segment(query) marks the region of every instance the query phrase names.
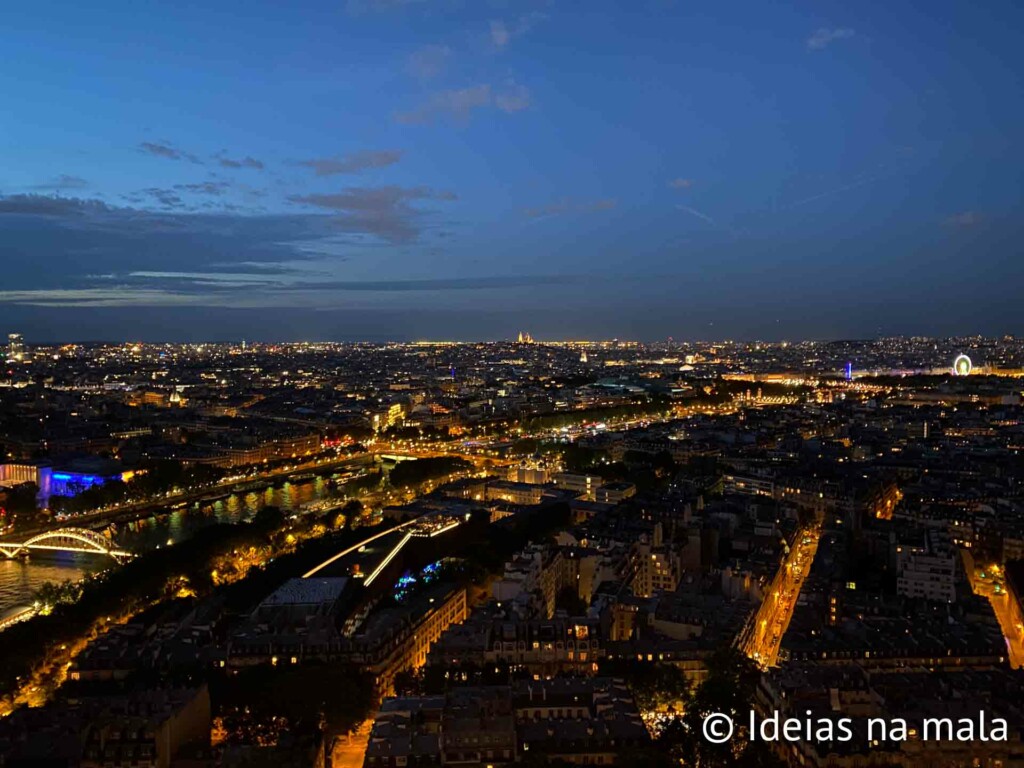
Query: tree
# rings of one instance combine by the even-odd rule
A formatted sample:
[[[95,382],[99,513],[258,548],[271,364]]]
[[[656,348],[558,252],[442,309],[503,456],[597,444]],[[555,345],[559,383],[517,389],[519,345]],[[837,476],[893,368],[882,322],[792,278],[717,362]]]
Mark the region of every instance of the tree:
[[[639,748],[630,750],[617,756],[615,764],[620,767],[633,768],[670,768],[678,765],[666,751],[656,748]]]
[[[469,462],[461,459],[449,457],[434,457],[400,462],[390,473],[390,483],[397,488],[416,486],[424,482],[468,469],[472,466]]]
[[[424,695],[424,683],[423,676],[415,671],[411,670],[404,670],[396,674],[393,683],[396,696],[419,696]]]
[[[721,648],[707,661],[708,677],[698,687],[688,705],[680,727],[671,729],[662,735],[660,743],[680,759],[684,765],[702,768],[726,768],[739,765],[761,765],[757,762],[737,762],[767,759],[758,748],[759,744],[753,744],[737,736],[722,744],[714,744],[703,738],[703,720],[711,714],[722,713],[732,717],[735,723],[751,710],[760,673],[754,664],[735,648]]]
[[[252,521],[253,525],[259,530],[269,532],[277,529],[281,527],[284,521],[284,515],[282,511],[279,507],[270,505],[264,507],[257,512]]]
[[[16,485],[9,489],[7,497],[7,507],[9,511],[15,514],[31,514],[35,512],[37,508],[36,499],[39,492],[39,487],[34,483],[29,482]]]
[[[299,665],[257,666],[243,669],[238,674],[215,679],[210,692],[217,708],[228,707],[249,708],[253,714],[263,718],[286,717],[292,723],[317,723],[323,717],[330,733],[344,733],[371,715],[373,711],[373,685],[367,675],[345,665],[308,663]]]
[[[642,711],[663,711],[685,705],[691,694],[690,682],[683,671],[674,665],[660,662],[646,662],[629,659],[602,662],[601,673],[625,679],[632,692],[638,708]]]
[[[511,454],[519,456],[526,455],[531,455],[537,453],[540,448],[540,444],[538,440],[531,438],[521,438],[515,441],[510,451]]]
[[[364,505],[358,500],[351,500],[342,507],[341,512],[345,519],[344,524],[347,531],[353,527],[353,522],[361,516],[364,512]]]

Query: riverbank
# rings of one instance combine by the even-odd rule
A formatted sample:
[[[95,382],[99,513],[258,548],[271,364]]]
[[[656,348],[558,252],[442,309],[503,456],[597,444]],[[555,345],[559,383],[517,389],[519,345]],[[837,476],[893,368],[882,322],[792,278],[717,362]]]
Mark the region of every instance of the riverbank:
[[[227,494],[224,498],[199,506],[193,501],[180,504],[174,509],[163,501],[129,511],[105,512],[103,517],[94,517],[94,527],[108,529],[121,548],[141,554],[187,540],[198,531],[219,523],[235,523],[250,519],[267,506],[277,507],[287,514],[300,513],[304,507],[319,502],[341,506],[346,501],[346,484],[338,485],[324,476],[345,468],[341,464],[322,468],[321,475],[293,483],[294,474],[279,477],[272,485],[261,491],[239,491]],[[105,570],[114,564],[105,557],[82,553],[35,552],[28,558],[0,559],[0,611],[19,605],[32,603],[38,590],[48,583],[76,582]],[[61,521],[63,526],[80,525],[76,519]],[[206,498],[213,491],[205,489],[200,498]],[[326,514],[326,506],[318,513]]]
[[[152,515],[154,511],[202,500],[226,492],[226,497],[245,492],[232,490],[241,483],[238,478],[233,478],[200,489],[129,504],[109,509],[55,519],[51,528],[73,525],[77,527],[96,529],[114,523],[132,522]],[[373,464],[375,458],[374,454],[364,453],[334,461],[310,463],[283,470],[245,479],[242,484],[260,481],[273,482],[311,472],[315,475],[345,467]],[[19,532],[19,536],[44,531],[49,528],[40,528],[29,532]]]

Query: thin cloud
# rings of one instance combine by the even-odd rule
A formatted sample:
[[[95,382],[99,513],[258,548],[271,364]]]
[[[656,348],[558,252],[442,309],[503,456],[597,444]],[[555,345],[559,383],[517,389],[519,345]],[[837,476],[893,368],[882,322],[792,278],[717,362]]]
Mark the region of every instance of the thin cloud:
[[[409,55],[406,65],[406,71],[415,78],[422,80],[427,80],[435,78],[442,74],[446,69],[452,56],[452,49],[445,45],[427,45],[420,48]]]
[[[162,142],[143,142],[138,145],[139,151],[156,157],[179,161],[183,160],[197,164],[203,164],[201,160],[195,155],[179,149],[168,143]]]
[[[231,188],[230,184],[226,182],[219,182],[208,181],[198,183],[174,185],[175,190],[205,195],[216,196],[221,196]]]
[[[541,206],[528,208],[524,209],[524,215],[530,218],[538,218],[559,215],[572,211],[572,203],[567,198]]]
[[[155,203],[167,211],[192,211],[202,209],[240,210],[234,206],[220,202],[214,203],[208,201],[201,203],[190,202],[188,198],[195,196],[221,198],[232,189],[232,184],[222,181],[205,181],[196,183],[183,183],[164,188],[160,187],[151,187],[142,189],[130,194],[122,196],[127,202],[144,206]]]
[[[343,291],[397,292],[452,290],[481,290],[549,285],[562,285],[568,282],[582,280],[581,276],[572,277],[564,275],[522,275],[520,276],[493,276],[466,278],[445,278],[409,280],[363,281],[348,281],[318,282],[316,287],[321,289]],[[309,284],[295,283],[287,287],[291,290],[299,290],[309,288]]]
[[[339,236],[339,223],[327,212],[288,214],[233,213],[219,201],[218,188],[201,184],[162,188],[154,187],[137,196],[147,204],[139,207],[113,206],[101,200],[32,194],[0,196],[0,226],[6,235],[0,239],[0,262],[6,265],[4,289],[10,291],[74,290],[132,284],[134,272],[160,272],[163,266],[182,273],[229,273],[242,276],[273,271],[285,281],[290,273],[308,274],[311,262],[339,263],[347,256],[347,248],[359,240]],[[188,197],[216,202],[216,209],[193,212],[180,201]],[[46,260],[33,258],[45,242]],[[166,278],[159,287],[181,289]],[[98,297],[83,295],[82,301],[92,301]],[[196,278],[211,281],[216,277]]]
[[[543,13],[535,12],[524,15],[513,21],[507,22],[502,19],[492,19],[489,23],[489,37],[491,45],[497,50],[503,50],[516,38],[526,34],[539,22],[546,18]]]
[[[613,198],[607,198],[591,201],[575,201],[570,198],[562,198],[541,206],[526,208],[523,212],[526,217],[535,219],[575,213],[586,213],[612,210],[617,207],[618,201]]]
[[[492,43],[499,48],[503,48],[511,39],[511,33],[504,21],[498,20],[491,20],[490,25],[490,34]]]
[[[240,264],[237,271],[222,273],[210,271],[186,272],[167,270],[140,270],[130,272],[126,277],[118,275],[97,276],[101,279],[162,280],[173,280],[185,283],[199,283],[205,285],[251,285],[262,284],[283,285],[297,274],[296,270],[287,270],[275,265],[254,267]]]
[[[346,8],[348,12],[356,15],[368,12],[382,12],[396,10],[406,7],[424,4],[427,0],[349,0],[346,4]]]
[[[246,156],[240,159],[233,159],[227,156],[225,151],[221,151],[213,156],[218,162],[221,167],[233,169],[245,169],[262,170],[266,167],[263,162],[250,156]]]
[[[506,113],[514,113],[529,108],[532,102],[530,91],[526,87],[512,81],[509,81],[502,90],[496,93],[494,97],[495,106],[500,110]]]
[[[177,192],[171,189],[151,187],[139,191],[139,195],[145,196],[150,198],[165,209],[176,209],[185,207],[185,202]]]
[[[821,50],[827,48],[833,41],[852,38],[855,34],[854,30],[850,28],[818,28],[806,41],[806,47],[810,50]]]
[[[401,150],[382,150],[376,151],[364,150],[341,157],[331,158],[315,158],[297,162],[297,165],[312,169],[316,176],[328,176],[344,174],[357,174],[366,170],[386,167],[398,163],[403,154]]]
[[[943,221],[946,226],[958,228],[968,228],[976,226],[984,222],[985,218],[981,213],[973,210],[966,210],[968,211],[959,212],[948,217]]]
[[[406,187],[393,186],[349,188],[336,193],[297,195],[289,198],[290,202],[331,211],[335,214],[333,221],[338,230],[350,233],[371,235],[392,243],[404,243],[416,240],[423,228],[422,220],[427,211],[416,207],[412,203],[426,200],[449,201],[457,199],[455,193],[424,187]]]
[[[352,281],[323,279],[308,275],[279,282],[263,280],[259,275],[147,271],[140,271],[125,275],[98,275],[91,284],[79,286],[0,290],[0,304],[23,305],[58,308],[139,307],[179,306],[184,307],[228,306],[240,308],[294,307],[298,301],[305,306],[333,306],[341,293],[375,293],[382,294],[495,291],[607,281],[603,277],[580,275],[507,275],[400,280]]]
[[[415,110],[397,114],[396,121],[406,124],[428,124],[441,116],[461,122],[467,121],[476,110],[492,107],[509,114],[524,110],[531,106],[532,98],[528,88],[510,80],[499,89],[492,88],[489,83],[460,89],[442,91],[434,94],[430,99]]]
[[[103,213],[113,209],[102,201],[35,194],[17,194],[0,197],[0,214],[50,216],[74,216],[91,213]]]
[[[667,183],[669,187],[675,189],[685,189],[690,188],[693,184],[693,179],[679,177],[671,180]]]
[[[463,121],[468,119],[473,111],[492,104],[491,85],[485,84],[461,89],[448,90],[435,93],[427,102],[411,112],[400,113],[396,116],[399,123],[416,124],[429,123],[439,116],[444,116]]]
[[[136,289],[126,290],[121,285],[109,288],[89,288],[26,290],[14,290],[0,291],[0,303],[56,308],[91,307],[162,306],[177,306],[197,303],[194,298],[159,289],[145,290]]]
[[[37,190],[52,190],[57,191],[83,189],[89,187],[89,182],[80,177],[66,174],[61,174],[47,182],[31,186],[30,189]]]

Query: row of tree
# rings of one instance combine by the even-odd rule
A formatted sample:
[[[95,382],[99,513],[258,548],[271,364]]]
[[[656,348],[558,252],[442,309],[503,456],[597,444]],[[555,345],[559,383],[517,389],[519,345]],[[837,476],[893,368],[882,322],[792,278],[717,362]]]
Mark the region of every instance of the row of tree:
[[[453,457],[432,457],[399,462],[390,472],[389,478],[392,485],[397,488],[411,488],[431,480],[435,480],[459,472],[465,471],[471,468],[472,464],[465,460]]]
[[[78,513],[116,505],[131,501],[156,498],[176,490],[184,491],[202,488],[220,481],[226,474],[226,470],[206,465],[185,466],[179,462],[159,461],[148,465],[126,482],[115,480],[92,486],[73,496],[53,496],[50,500],[50,508],[56,512]]]
[[[0,695],[8,696],[34,673],[63,660],[61,653],[88,635],[108,618],[127,617],[170,598],[185,585],[189,593],[201,596],[209,593],[215,586],[214,567],[218,562],[235,560],[254,550],[267,552],[268,565],[252,569],[245,580],[253,591],[238,593],[243,601],[255,602],[309,562],[314,565],[338,549],[356,541],[363,531],[340,531],[306,542],[295,555],[273,556],[288,551],[286,536],[294,527],[316,522],[288,522],[279,508],[265,507],[257,513],[251,524],[215,524],[199,530],[191,537],[173,546],[154,550],[121,566],[99,574],[84,582],[78,600],[71,602],[58,599],[51,613],[14,625],[0,634]],[[63,586],[50,587],[54,597],[63,595]]]

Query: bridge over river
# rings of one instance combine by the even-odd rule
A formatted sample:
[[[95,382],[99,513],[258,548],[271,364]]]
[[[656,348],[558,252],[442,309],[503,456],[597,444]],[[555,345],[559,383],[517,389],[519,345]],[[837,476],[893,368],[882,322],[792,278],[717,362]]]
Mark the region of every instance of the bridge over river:
[[[78,528],[60,528],[26,536],[19,537],[12,535],[0,538],[0,554],[7,558],[14,558],[36,550],[96,554],[111,557],[119,561],[127,560],[134,556],[131,552],[120,549],[116,544],[101,534],[90,530]]]

